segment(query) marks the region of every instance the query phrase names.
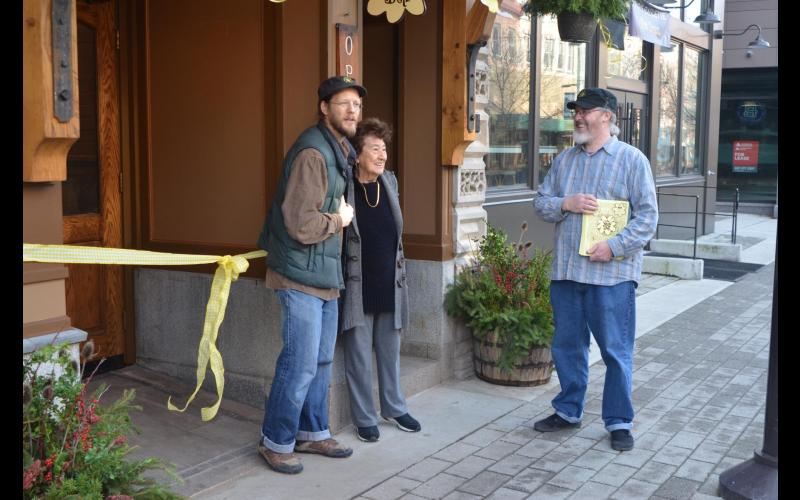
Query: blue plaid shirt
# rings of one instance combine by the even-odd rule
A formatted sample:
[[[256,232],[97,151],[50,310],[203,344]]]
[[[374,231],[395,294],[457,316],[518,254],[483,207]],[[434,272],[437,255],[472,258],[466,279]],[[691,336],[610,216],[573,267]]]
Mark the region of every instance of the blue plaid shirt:
[[[655,234],[658,217],[655,187],[648,159],[642,152],[612,136],[600,149],[590,155],[580,146],[575,146],[562,152],[556,157],[533,202],[537,215],[545,221],[555,223],[554,250],[551,280],[570,280],[582,283],[611,286],[629,280],[636,282],[640,281],[644,246]],[[630,203],[630,222],[620,233],[607,241],[614,256],[625,256],[622,260],[612,260],[608,262],[591,262],[589,258],[578,254],[581,232],[582,214],[561,211],[563,198],[578,193],[590,194],[599,199],[626,200]]]

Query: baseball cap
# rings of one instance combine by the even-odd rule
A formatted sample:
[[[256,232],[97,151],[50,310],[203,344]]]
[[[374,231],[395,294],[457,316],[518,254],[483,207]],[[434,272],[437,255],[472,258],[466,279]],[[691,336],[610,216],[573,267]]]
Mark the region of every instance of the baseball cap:
[[[320,101],[327,100],[332,96],[341,91],[348,88],[352,88],[356,89],[360,97],[365,97],[367,94],[367,90],[362,86],[356,83],[356,80],[350,77],[344,76],[334,76],[327,79],[321,83],[318,89],[318,96]]]
[[[617,100],[614,94],[605,89],[599,88],[584,88],[579,92],[575,101],[568,102],[566,106],[569,109],[573,109],[576,107],[587,109],[599,107],[616,111],[617,104]]]

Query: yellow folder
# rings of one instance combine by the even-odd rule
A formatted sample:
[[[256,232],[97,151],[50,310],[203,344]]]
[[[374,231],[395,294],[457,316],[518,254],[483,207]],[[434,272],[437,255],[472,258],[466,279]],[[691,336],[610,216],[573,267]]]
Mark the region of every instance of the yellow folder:
[[[598,209],[592,214],[582,214],[582,221],[581,238],[579,248],[579,255],[588,256],[587,250],[597,243],[605,241],[621,232],[627,224],[629,216],[629,202],[621,200],[608,200],[598,199]],[[621,260],[623,256],[619,256],[615,259]]]

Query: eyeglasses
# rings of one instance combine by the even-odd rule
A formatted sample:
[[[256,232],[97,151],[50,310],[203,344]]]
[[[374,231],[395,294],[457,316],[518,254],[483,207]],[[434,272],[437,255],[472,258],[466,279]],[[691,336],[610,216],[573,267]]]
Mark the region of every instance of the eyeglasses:
[[[352,107],[355,111],[360,111],[362,107],[362,103],[357,101],[341,101],[333,102],[332,100],[331,104],[344,108],[347,108]]]
[[[585,109],[572,109],[570,114],[574,117],[578,115],[586,116],[594,111],[602,109],[603,108],[599,108],[595,107],[597,108]]]

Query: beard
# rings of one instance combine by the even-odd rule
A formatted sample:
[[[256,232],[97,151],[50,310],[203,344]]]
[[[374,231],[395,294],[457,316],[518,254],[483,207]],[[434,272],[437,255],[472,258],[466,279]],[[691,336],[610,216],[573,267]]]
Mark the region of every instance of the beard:
[[[350,138],[354,137],[356,132],[356,125],[354,124],[345,123],[344,121],[337,118],[329,115],[329,122],[332,128],[340,134],[345,137]]]
[[[591,141],[592,135],[588,132],[573,131],[573,139],[576,145],[582,145],[587,143]]]

